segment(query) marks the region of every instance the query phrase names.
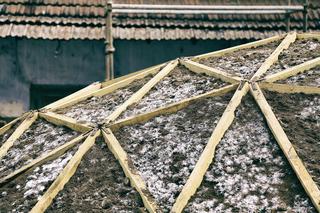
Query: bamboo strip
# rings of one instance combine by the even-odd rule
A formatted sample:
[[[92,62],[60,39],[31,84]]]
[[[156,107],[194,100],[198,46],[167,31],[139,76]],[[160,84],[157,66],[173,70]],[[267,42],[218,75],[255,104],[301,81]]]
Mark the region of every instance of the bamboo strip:
[[[42,118],[53,124],[58,125],[62,125],[68,127],[73,130],[76,131],[83,132],[81,133],[89,131],[93,129],[94,128],[83,124],[79,124],[75,119],[62,115],[51,112],[47,111],[49,112],[40,112],[39,115]]]
[[[285,37],[285,35],[279,35],[272,37],[244,44],[228,48],[221,50],[216,51],[209,53],[204,54],[196,56],[192,58],[192,61],[197,61],[211,57],[219,57],[229,53],[231,53],[239,50],[253,48],[267,44],[281,39]]]
[[[273,91],[281,93],[296,93],[313,94],[320,94],[320,87],[304,86],[295,85],[283,84],[270,83],[261,82],[259,85],[261,89],[266,89],[270,91]]]
[[[320,57],[316,58],[298,65],[288,68],[280,72],[267,76],[263,79],[261,80],[263,81],[271,83],[276,81],[279,80],[285,79],[287,78],[309,70],[316,66],[320,65]]]
[[[51,108],[51,110],[55,110],[63,108],[70,106],[94,96],[99,97],[110,93],[116,90],[126,86],[136,80],[141,79],[149,75],[157,73],[161,68],[161,65],[158,65],[142,72],[131,76],[132,77],[125,78],[110,85],[106,83],[102,85],[108,85],[98,90],[84,95],[80,95],[75,98],[65,102],[57,107]]]
[[[106,120],[106,124],[112,122],[123,112],[131,105],[141,100],[145,94],[146,94],[160,81],[167,75],[178,65],[178,61],[174,60],[169,63],[155,76],[147,83],[127,100],[121,105],[112,113],[110,114]]]
[[[76,153],[75,154],[64,168],[63,170],[45,193],[40,199],[30,212],[31,213],[41,213],[45,211],[50,205],[55,197],[59,193],[74,174],[83,157],[95,143],[95,139],[101,134],[100,130],[95,131],[94,129],[86,139],[80,146]]]
[[[79,97],[83,96],[87,94],[89,94],[100,89],[101,87],[101,83],[96,82],[96,83],[91,84],[84,88],[72,94],[61,99],[46,106],[42,108],[42,110],[46,110],[55,109],[67,103],[71,100],[76,99]]]
[[[16,140],[23,134],[25,130],[27,130],[38,117],[38,112],[31,112],[26,118],[12,134],[8,139],[0,148],[0,159],[4,156],[5,156],[7,152],[13,145]]]
[[[246,95],[249,89],[249,86],[247,82],[243,83],[245,84],[241,84],[230,101],[218,123],[211,136],[205,148],[196,164],[194,169],[191,174],[178,197],[173,207],[171,212],[177,213],[182,211],[191,197],[194,194],[201,183],[203,178],[213,159],[216,147],[227,130],[232,123],[234,119],[234,113],[236,109],[240,103],[242,99],[242,97]]]
[[[231,83],[239,83],[242,79],[239,77],[235,75],[227,73],[223,71],[201,64],[198,63],[187,59],[188,60],[181,60],[180,63],[189,69],[194,72],[200,73],[204,73],[211,76],[218,78],[226,82]]]
[[[113,134],[110,129],[103,129],[102,133],[109,149],[113,154],[119,162],[125,174],[129,179],[131,183],[132,186],[137,190],[141,197],[145,206],[149,212],[158,212],[159,209],[151,195],[148,190],[145,183],[141,177],[138,173],[132,166],[130,163],[130,159],[129,159],[127,154],[123,149],[118,141]]]
[[[22,120],[30,114],[30,112],[26,112],[28,113],[25,113],[21,116],[13,120],[0,128],[0,135],[2,135],[7,131],[10,129],[11,129],[12,126],[19,121]]]
[[[234,90],[235,90],[238,85],[239,84],[232,84],[219,89],[215,89],[206,93],[186,99],[183,100],[176,103],[173,103],[168,105],[143,114],[133,116],[133,117],[123,119],[116,122],[109,127],[113,131],[118,129],[124,126],[131,125],[135,125],[133,124],[144,122],[150,119],[159,115],[177,112],[178,111],[186,107],[195,101],[203,98],[219,96],[223,95]]]
[[[300,182],[313,203],[316,209],[320,212],[320,190],[319,190],[301,161],[294,148],[289,140],[272,110],[264,96],[258,85],[254,84],[253,86],[250,86],[250,90],[266,119],[269,127],[279,145],[297,176]]]
[[[157,72],[156,69],[160,70],[161,67],[165,66],[166,63],[169,63],[167,62],[161,64],[149,67],[142,70],[131,73],[114,79],[104,82],[100,83],[102,84],[102,88],[109,86],[118,82],[121,81],[125,80],[134,76],[135,76],[147,73],[147,75],[152,74],[155,74]],[[152,70],[151,74],[150,72],[150,70]]]
[[[312,33],[301,33],[297,34],[297,38],[300,39],[308,39],[312,38],[320,40],[320,33],[316,32]]]
[[[30,168],[33,167],[40,165],[46,162],[56,158],[60,156],[79,142],[84,139],[87,134],[87,133],[83,134],[82,134],[68,142],[59,147],[44,155],[36,159],[35,159],[28,164],[15,171],[8,175],[0,179],[0,185],[4,184],[13,179]]]
[[[278,59],[278,57],[283,50],[287,49],[290,45],[292,43],[296,40],[296,32],[291,32],[293,33],[288,33],[286,37],[284,38],[280,44],[274,51],[264,62],[253,76],[252,75],[251,81],[254,81],[260,78],[260,76],[266,72]]]

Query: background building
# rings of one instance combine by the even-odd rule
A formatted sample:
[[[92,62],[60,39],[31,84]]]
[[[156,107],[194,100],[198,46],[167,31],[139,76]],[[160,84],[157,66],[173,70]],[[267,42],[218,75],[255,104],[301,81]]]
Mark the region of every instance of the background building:
[[[0,0],[0,116],[7,117],[15,117],[30,108],[37,108],[42,106],[95,81],[103,80],[105,76],[105,47],[104,42],[105,8],[106,0]],[[237,45],[252,40],[259,39],[286,32],[286,15],[280,14],[249,14],[245,15],[225,14],[221,15],[190,14],[186,15],[178,14],[115,13],[113,18],[115,55],[115,77],[122,75],[181,56],[187,56],[191,54],[198,54]],[[280,3],[276,0],[220,0],[216,1],[202,0],[176,0],[172,1],[158,0],[149,1],[137,0],[115,0],[114,3],[133,4],[164,4],[231,5],[275,5]],[[308,22],[309,30],[320,30],[320,0],[309,0]],[[303,14],[299,12],[291,15],[291,29],[301,31],[303,27]],[[304,1],[290,0],[291,5],[302,5]],[[289,1],[280,1],[282,5],[287,5]]]

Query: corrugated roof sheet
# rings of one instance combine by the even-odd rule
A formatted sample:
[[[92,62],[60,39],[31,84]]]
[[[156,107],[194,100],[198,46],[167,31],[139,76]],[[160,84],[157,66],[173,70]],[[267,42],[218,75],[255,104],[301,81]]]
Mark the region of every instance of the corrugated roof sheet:
[[[286,28],[283,15],[190,15],[158,14],[114,14],[113,22],[115,30],[114,35],[116,39],[150,39],[154,40],[167,39],[237,39],[243,38],[250,39],[258,39],[267,37],[275,34],[284,33]],[[6,37],[10,36],[34,38],[55,39],[103,39],[103,27],[105,22],[104,17],[105,10],[104,7],[106,0],[0,0],[0,37]],[[141,3],[160,4],[201,4],[205,5],[212,4],[216,5],[227,4],[234,4],[238,3],[243,5],[264,4],[283,4],[287,3],[286,1],[266,0],[219,0],[215,1],[205,0],[175,0],[171,1],[157,0],[146,1],[140,0],[114,0],[114,3],[133,3],[137,4]],[[320,0],[310,0],[312,8],[309,12],[309,26],[311,30],[320,30]],[[294,13],[291,19],[291,27],[298,30],[302,30],[302,13]],[[292,4],[301,4],[305,1],[292,0]]]

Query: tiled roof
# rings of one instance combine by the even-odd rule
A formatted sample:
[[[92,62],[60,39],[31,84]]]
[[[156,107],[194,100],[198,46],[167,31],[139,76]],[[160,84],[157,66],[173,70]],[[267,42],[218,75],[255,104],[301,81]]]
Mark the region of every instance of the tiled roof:
[[[286,28],[284,16],[278,14],[272,15],[197,15],[153,14],[127,14],[114,14],[113,22],[114,24],[114,37],[124,39],[153,39],[151,40],[170,39],[237,39],[241,38],[252,39],[261,39],[275,34],[284,33]],[[0,37],[6,37],[10,36],[34,38],[55,39],[104,39],[104,17],[105,9],[104,7],[106,0],[0,0]],[[235,1],[229,0],[207,1],[201,0],[183,0],[165,1],[117,0],[113,3],[130,3],[139,4],[143,3],[160,4],[199,4],[204,5],[213,4],[217,5],[238,3],[244,5],[279,4],[278,1],[258,0],[239,0]],[[310,0],[309,23],[310,30],[320,30],[320,1],[316,0]],[[291,19],[291,28],[298,30],[302,30],[302,13],[294,13]],[[296,0],[292,0],[292,4],[303,4]]]

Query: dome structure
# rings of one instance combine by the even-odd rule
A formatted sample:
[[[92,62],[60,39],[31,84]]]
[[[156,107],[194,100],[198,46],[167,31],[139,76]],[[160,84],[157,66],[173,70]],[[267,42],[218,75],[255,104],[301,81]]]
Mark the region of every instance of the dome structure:
[[[320,211],[320,125],[320,34],[298,34],[294,32],[198,56],[178,59],[106,82],[94,83],[79,91],[39,110],[28,112],[0,129],[0,212],[192,212],[259,212],[263,211],[312,212]]]

